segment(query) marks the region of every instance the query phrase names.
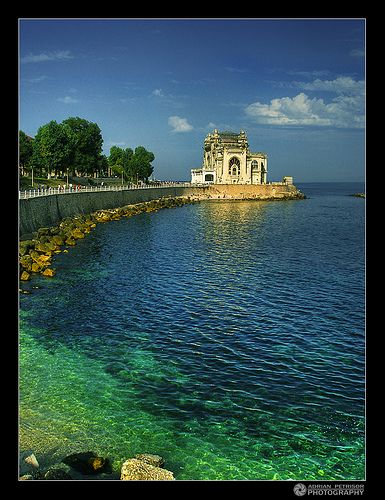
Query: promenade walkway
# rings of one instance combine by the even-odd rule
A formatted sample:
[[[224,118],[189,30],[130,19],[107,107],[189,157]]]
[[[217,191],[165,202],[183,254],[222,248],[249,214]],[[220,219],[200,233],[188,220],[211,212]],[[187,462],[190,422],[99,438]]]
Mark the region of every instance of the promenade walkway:
[[[192,183],[186,182],[164,182],[156,184],[142,185],[131,184],[125,185],[87,186],[75,185],[69,186],[41,188],[19,191],[19,199],[27,199],[41,196],[45,196],[61,194],[78,193],[114,191],[136,190],[165,188],[170,187],[190,187]]]

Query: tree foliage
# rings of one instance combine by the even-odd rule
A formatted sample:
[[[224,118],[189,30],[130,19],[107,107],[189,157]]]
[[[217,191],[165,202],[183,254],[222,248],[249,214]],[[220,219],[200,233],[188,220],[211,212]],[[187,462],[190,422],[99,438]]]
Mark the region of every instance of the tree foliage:
[[[111,146],[109,158],[102,154],[103,137],[98,125],[79,117],[70,117],[60,123],[53,120],[39,128],[34,139],[27,136],[23,131],[19,131],[19,162],[23,172],[27,172],[33,167],[37,175],[51,175],[62,176],[68,172],[74,175],[90,176],[95,174],[106,175],[109,167],[115,173],[121,175],[127,181],[136,182],[140,180],[147,181],[153,171],[151,163],[155,157],[153,153],[140,146],[136,147],[134,152],[131,148],[122,149],[116,146]]]
[[[24,170],[28,171],[30,167],[33,153],[33,139],[25,134],[23,131],[19,131],[19,161],[20,165]]]
[[[72,153],[70,140],[66,130],[53,119],[47,124],[40,127],[33,141],[33,152],[32,161],[34,166],[38,167],[40,173],[48,175],[54,172],[57,176],[62,171],[68,167],[70,162]]]
[[[102,152],[102,147],[103,141],[100,128],[97,124],[78,117],[70,117],[62,122],[62,126],[66,133],[70,144],[71,151],[69,167],[73,173],[76,171],[83,174],[92,175],[95,171]]]
[[[116,174],[123,175],[125,180],[132,182],[136,182],[140,180],[147,181],[153,171],[151,163],[155,158],[154,154],[148,151],[142,146],[138,146],[134,151],[130,148],[123,149],[117,146],[112,146],[110,150],[110,155],[108,159],[109,165]]]

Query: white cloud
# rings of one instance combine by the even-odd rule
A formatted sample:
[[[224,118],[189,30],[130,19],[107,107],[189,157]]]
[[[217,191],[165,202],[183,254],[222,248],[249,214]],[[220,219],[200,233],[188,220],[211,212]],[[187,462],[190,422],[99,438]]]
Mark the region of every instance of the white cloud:
[[[300,126],[325,126],[341,128],[363,128],[365,119],[363,110],[364,106],[363,98],[361,95],[351,96],[340,95],[335,98],[329,103],[325,103],[323,99],[311,98],[303,92],[292,98],[287,97],[272,99],[269,104],[265,104],[258,102],[253,103],[246,107],[245,111],[247,115],[254,119],[257,123],[273,125]]]
[[[152,91],[152,95],[156,96],[163,97],[164,95],[161,89],[155,89]]]
[[[70,104],[77,103],[78,101],[78,100],[73,98],[69,96],[64,96],[66,97],[59,98],[56,100],[65,104]]]
[[[20,59],[21,63],[34,63],[57,60],[56,61],[72,59],[73,57],[68,50],[60,50],[62,51],[45,52],[38,54],[29,54],[25,56]]]
[[[365,84],[363,80],[357,81],[350,77],[339,77],[333,80],[325,80],[317,79],[312,82],[294,82],[297,86],[305,90],[316,91],[322,91],[333,92],[339,94],[349,93],[350,94],[362,93],[364,90]]]
[[[186,118],[182,118],[178,116],[174,115],[175,116],[170,116],[168,119],[168,124],[173,128],[172,132],[188,132],[192,130],[193,130],[193,125],[189,124]]]

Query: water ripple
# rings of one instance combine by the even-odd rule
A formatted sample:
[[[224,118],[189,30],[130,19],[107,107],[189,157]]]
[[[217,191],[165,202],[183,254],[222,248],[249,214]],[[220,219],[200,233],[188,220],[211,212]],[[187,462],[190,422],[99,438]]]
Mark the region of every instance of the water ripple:
[[[99,226],[67,254],[56,256],[57,275],[36,293],[20,298],[28,333],[34,340],[24,352],[22,395],[24,403],[48,410],[58,426],[63,425],[66,435],[87,435],[87,417],[100,441],[113,447],[117,455],[124,452],[104,422],[132,441],[124,440],[126,449],[164,451],[175,466],[181,478],[272,478],[275,472],[288,479],[316,479],[319,468],[326,471],[324,479],[360,479],[362,475],[365,358],[364,307],[364,254],[362,220],[362,208],[348,197],[332,198],[338,209],[328,209],[322,196],[300,203],[204,203],[175,210],[142,215]],[[69,431],[59,393],[64,394],[69,414],[78,414],[82,431]],[[47,379],[47,368],[53,363],[56,368]],[[67,385],[71,379],[77,388],[71,392]],[[201,464],[209,462],[205,477]]]

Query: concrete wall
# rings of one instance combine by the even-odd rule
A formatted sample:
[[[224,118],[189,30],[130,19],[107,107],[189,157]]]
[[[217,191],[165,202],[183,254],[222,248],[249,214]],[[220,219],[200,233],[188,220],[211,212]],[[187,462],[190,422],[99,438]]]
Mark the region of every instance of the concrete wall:
[[[21,199],[19,203],[19,234],[22,239],[30,237],[32,233],[41,227],[48,227],[56,225],[65,218],[81,214],[87,214],[102,209],[107,209],[121,207],[127,205],[146,201],[167,196],[173,196],[192,195],[196,192],[201,192],[202,188],[170,187],[156,188],[132,190],[112,191],[80,192],[42,196],[28,199]]]
[[[87,214],[98,210],[115,208],[168,196],[198,196],[202,198],[230,198],[234,199],[284,197],[296,191],[295,186],[277,185],[220,185],[216,184],[202,187],[167,187],[132,190],[112,191],[81,192],[51,195],[19,200],[19,233],[21,239],[31,238],[32,233],[41,227],[48,227],[56,225],[65,218],[81,214]]]

